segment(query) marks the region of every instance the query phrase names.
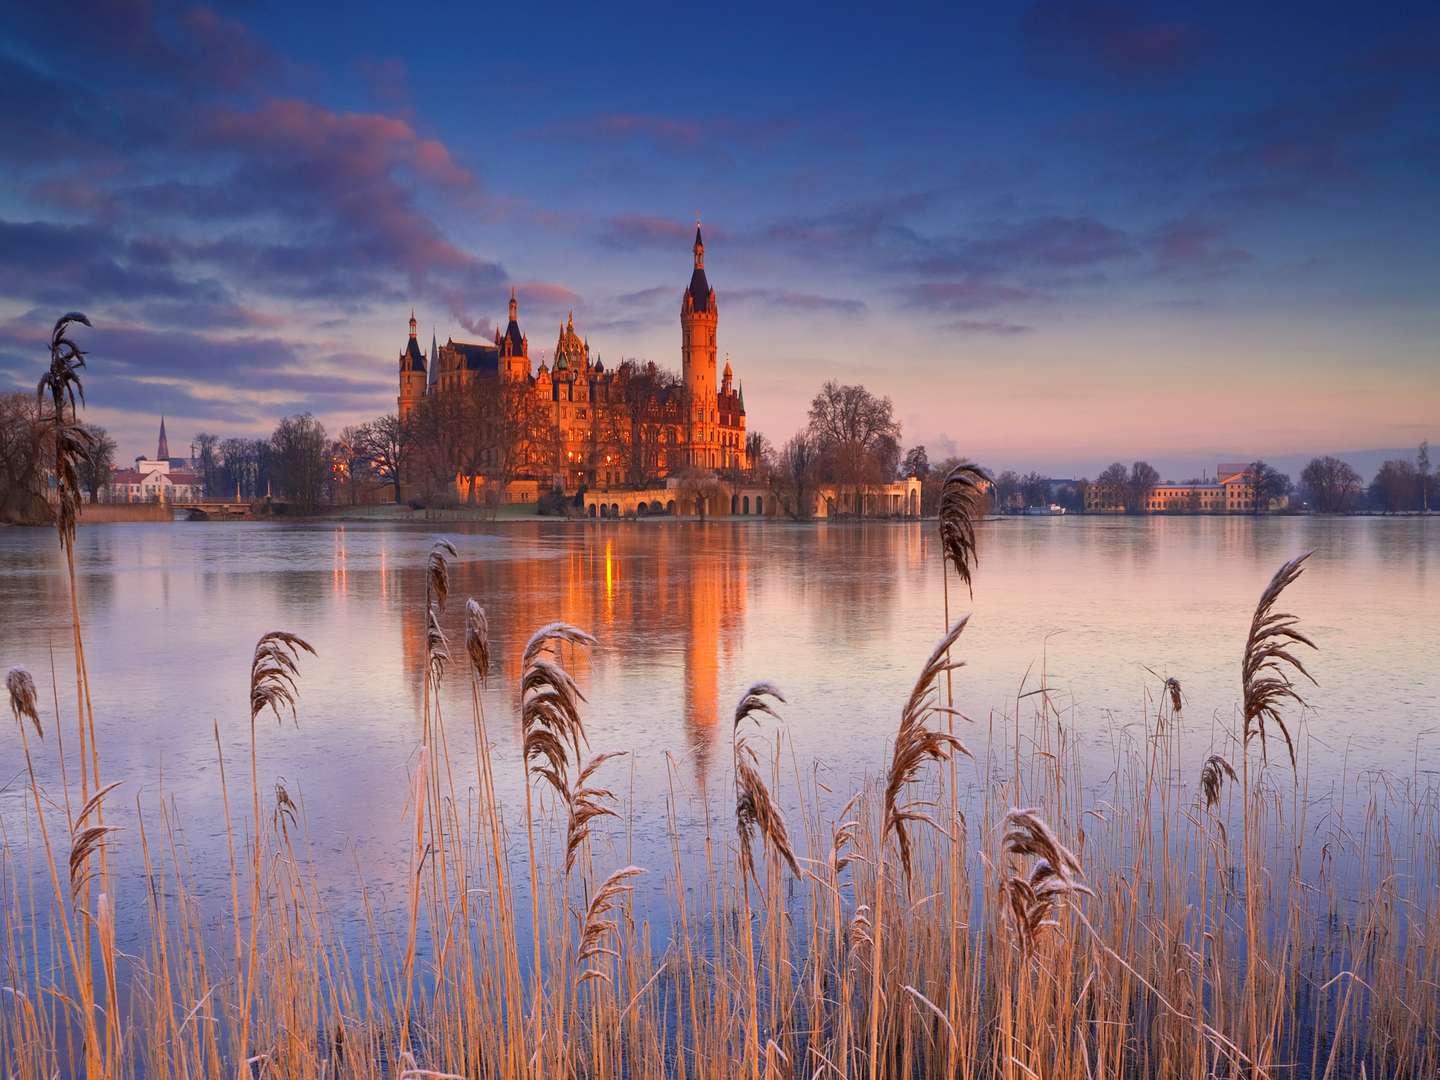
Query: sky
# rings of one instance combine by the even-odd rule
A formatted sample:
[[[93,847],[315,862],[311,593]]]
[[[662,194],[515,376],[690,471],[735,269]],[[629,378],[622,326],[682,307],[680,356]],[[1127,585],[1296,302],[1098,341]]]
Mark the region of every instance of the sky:
[[[333,431],[395,409],[397,363],[413,305],[424,341],[489,337],[515,287],[534,362],[549,357],[567,312],[604,361],[637,357],[680,368],[679,307],[698,213],[720,314],[719,343],[744,386],[750,427],[780,443],[804,423],[809,400],[826,379],[861,383],[893,400],[906,445],[1054,475],[1093,474],[1113,459],[1149,458],[1176,480],[1222,460],[1411,447],[1440,435],[1440,25],[1434,4],[1132,6],[1082,3],[788,10],[785,5],[703,7],[232,3],[119,2],[24,4],[0,41],[0,387],[33,388],[54,318],[72,308],[89,314],[86,417],[117,435],[122,460],[152,450],[161,413],[175,454],[197,433],[266,434],[281,416],[309,410]]]

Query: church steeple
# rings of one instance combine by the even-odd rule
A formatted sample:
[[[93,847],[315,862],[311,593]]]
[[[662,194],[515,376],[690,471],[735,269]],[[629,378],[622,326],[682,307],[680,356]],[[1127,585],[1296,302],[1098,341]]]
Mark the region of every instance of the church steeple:
[[[169,450],[164,418],[162,414],[160,426],[156,458],[156,460],[165,461],[169,460]]]

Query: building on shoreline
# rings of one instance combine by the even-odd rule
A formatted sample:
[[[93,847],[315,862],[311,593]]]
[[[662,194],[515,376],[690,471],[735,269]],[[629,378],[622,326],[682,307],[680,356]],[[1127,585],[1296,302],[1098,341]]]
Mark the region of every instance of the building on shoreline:
[[[1178,483],[1166,482],[1157,484],[1144,496],[1139,511],[1145,513],[1192,513],[1215,514],[1255,512],[1255,487],[1249,464],[1222,463],[1217,465],[1215,479]],[[1123,486],[1091,482],[1085,490],[1085,513],[1126,513],[1128,492]]]
[[[203,478],[193,467],[193,460],[171,457],[163,415],[160,421],[156,455],[152,459],[141,455],[135,459],[133,468],[116,468],[104,490],[103,502],[194,502],[204,498]]]
[[[419,423],[426,410],[440,414],[462,399],[475,403],[474,419],[457,420],[462,424],[491,424],[513,432],[506,447],[490,447],[471,461],[453,461],[457,494],[487,482],[486,464],[502,456],[520,458],[501,481],[531,490],[556,486],[567,492],[652,482],[691,469],[738,476],[746,472],[746,413],[743,393],[728,359],[718,373],[718,304],[705,272],[703,237],[697,224],[691,278],[680,299],[681,377],[631,360],[609,369],[576,329],[572,313],[561,326],[552,358],[532,369],[527,335],[519,325],[519,302],[512,289],[507,324],[490,342],[431,341],[428,357],[418,342],[416,316],[411,312],[408,341],[399,356],[398,416],[404,422]]]

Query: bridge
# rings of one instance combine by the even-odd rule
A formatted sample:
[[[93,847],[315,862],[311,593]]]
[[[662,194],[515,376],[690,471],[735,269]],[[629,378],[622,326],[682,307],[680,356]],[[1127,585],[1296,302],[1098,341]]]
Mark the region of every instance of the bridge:
[[[200,521],[209,520],[229,520],[253,517],[253,504],[247,501],[229,500],[209,500],[191,503],[173,504],[177,510],[183,510],[188,520]]]

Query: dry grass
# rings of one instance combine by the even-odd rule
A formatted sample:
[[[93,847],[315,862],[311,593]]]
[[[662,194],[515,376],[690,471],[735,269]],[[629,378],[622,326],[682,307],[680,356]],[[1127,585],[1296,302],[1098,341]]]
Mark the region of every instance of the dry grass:
[[[187,873],[183,833],[162,802],[122,835],[102,820],[115,784],[102,784],[91,744],[83,779],[68,764],[62,738],[47,741],[65,791],[27,771],[34,827],[25,850],[49,888],[27,889],[9,874],[0,962],[0,1058],[5,1076],[334,1078],[461,1077],[489,1080],[958,1077],[1004,1080],[1423,1077],[1440,1075],[1440,802],[1433,787],[1365,788],[1366,809],[1350,816],[1305,790],[1292,646],[1309,641],[1276,605],[1300,567],[1284,567],[1261,598],[1244,656],[1239,731],[1216,730],[1198,771],[1176,682],[1134,730],[1116,729],[1116,766],[1106,778],[1087,777],[1066,726],[1042,696],[1001,715],[966,746],[950,730],[959,714],[942,690],[967,621],[959,619],[921,663],[888,755],[861,791],[836,793],[782,777],[777,689],[757,682],[739,700],[732,729],[736,826],[685,836],[671,815],[672,866],[648,868],[664,880],[674,922],[657,947],[635,906],[642,869],[591,833],[617,811],[600,773],[614,753],[588,754],[582,692],[565,659],[596,641],[565,623],[542,627],[522,649],[516,717],[523,738],[517,760],[493,763],[478,686],[491,670],[490,641],[479,604],[466,604],[466,664],[436,668],[433,642],[424,661],[423,721],[412,784],[370,796],[413,818],[411,869],[401,924],[357,878],[354,895],[369,914],[365,935],[342,935],[330,920],[307,851],[306,814],[279,781],[262,809],[257,719],[295,717],[304,640],[280,631],[260,638],[250,667],[251,807],[234,818],[222,780],[232,870],[228,903],[201,893]],[[458,791],[434,684],[469,679],[477,757],[468,804]],[[147,895],[116,899],[104,868],[107,847],[134,843],[146,867]],[[25,753],[48,722],[31,680],[12,673],[6,684]],[[426,565],[426,604],[412,616],[437,630],[455,549],[437,545]],[[496,799],[491,764],[524,772],[524,824]],[[1267,729],[1283,736],[1295,767],[1270,769],[1262,756]],[[116,946],[117,904],[146,931],[128,952]],[[219,907],[235,948],[224,957],[206,939]],[[84,679],[76,679],[77,724],[89,731]],[[1224,824],[1243,816],[1244,843],[1232,851]],[[525,828],[525,855],[512,855],[512,828]],[[46,822],[64,820],[58,851]],[[1220,753],[1237,744],[1235,769]]]
[[[960,462],[947,474],[942,484],[938,513],[940,538],[946,562],[952,565],[973,596],[972,575],[978,556],[975,531],[975,523],[984,517],[990,478],[979,466],[969,462]]]

